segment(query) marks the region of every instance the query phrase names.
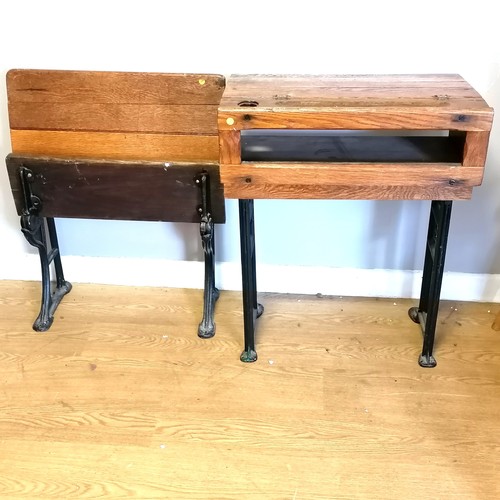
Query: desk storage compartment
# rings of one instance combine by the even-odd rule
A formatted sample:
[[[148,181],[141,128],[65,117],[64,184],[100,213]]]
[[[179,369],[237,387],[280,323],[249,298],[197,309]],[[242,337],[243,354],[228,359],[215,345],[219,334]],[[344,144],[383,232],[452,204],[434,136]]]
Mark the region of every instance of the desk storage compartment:
[[[466,134],[459,132],[450,134],[449,131],[392,131],[382,132],[351,130],[336,131],[308,130],[243,130],[241,134],[241,160],[251,162],[321,162],[332,163],[339,162],[356,163],[360,162],[373,163],[447,163],[462,164]]]
[[[441,130],[408,130],[386,131],[350,130],[293,130],[255,129],[222,134],[221,155],[227,150],[229,160],[221,163],[221,179],[224,185],[226,196],[242,198],[381,199],[470,199],[472,188],[482,183],[484,161],[484,149],[481,144],[488,136],[483,133]]]

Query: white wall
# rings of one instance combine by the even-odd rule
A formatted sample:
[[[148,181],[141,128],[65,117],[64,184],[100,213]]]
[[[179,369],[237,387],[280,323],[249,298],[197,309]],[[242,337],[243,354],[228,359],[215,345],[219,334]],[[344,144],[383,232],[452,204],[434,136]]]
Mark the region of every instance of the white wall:
[[[42,1],[3,0],[0,4],[0,156],[10,153],[4,73],[11,68],[20,68],[232,73],[460,73],[480,92],[492,107],[500,108],[500,49],[495,2],[430,1],[406,2],[371,1],[245,2],[230,1],[168,2],[142,0],[128,1]],[[422,266],[428,202],[407,202],[257,201],[256,205],[258,260],[267,275],[259,281],[266,290],[277,290],[283,288],[282,266],[312,266],[289,291],[314,290],[332,291],[331,286],[320,284],[318,269],[330,268],[331,278],[339,277],[331,268],[413,270]],[[70,261],[74,281],[123,282],[129,271],[131,259],[146,270],[152,261],[173,271],[171,260],[200,261],[202,257],[197,240],[199,231],[194,225],[62,220],[58,222],[62,254],[88,257]],[[447,262],[448,272],[500,275],[500,142],[495,125],[492,135],[484,185],[475,191],[472,201],[455,203]],[[37,279],[36,253],[21,237],[5,169],[0,167],[0,279]],[[239,250],[237,204],[231,200],[227,202],[227,225],[218,229],[217,259],[228,264],[222,267],[221,285],[237,286]],[[185,277],[159,273],[151,279],[141,274],[127,281],[172,286],[202,286],[188,274],[198,272],[198,263],[185,268]],[[409,287],[397,283],[388,291],[380,286],[381,276],[368,273],[373,279],[372,293],[414,294],[419,280],[418,274],[400,274],[411,278]],[[482,276],[477,298],[500,299],[496,275],[489,281]],[[350,273],[333,291],[340,293],[353,287]],[[467,293],[454,286],[452,295],[467,298]],[[99,276],[90,267],[100,261]],[[366,284],[358,290],[366,294]]]

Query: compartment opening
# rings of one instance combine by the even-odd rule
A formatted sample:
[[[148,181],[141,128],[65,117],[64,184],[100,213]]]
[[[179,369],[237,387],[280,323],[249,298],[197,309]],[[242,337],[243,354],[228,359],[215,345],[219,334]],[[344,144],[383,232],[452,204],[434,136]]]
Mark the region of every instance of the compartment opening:
[[[465,138],[465,132],[426,130],[381,131],[363,130],[281,130],[268,129],[264,130],[242,130],[241,135],[241,161],[262,162],[274,162],[377,163],[462,163]]]

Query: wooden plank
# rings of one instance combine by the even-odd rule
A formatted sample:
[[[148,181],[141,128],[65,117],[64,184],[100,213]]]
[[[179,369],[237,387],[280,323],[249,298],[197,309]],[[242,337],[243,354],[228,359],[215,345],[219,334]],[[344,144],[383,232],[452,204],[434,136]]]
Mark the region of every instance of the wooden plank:
[[[220,181],[218,164],[209,164],[125,162],[43,159],[8,155],[7,162],[10,181],[18,213],[22,213],[24,201],[20,184],[19,167],[24,166],[33,172],[35,179],[32,185],[33,193],[42,200],[41,216],[133,220],[155,220],[178,222],[200,222],[198,208],[201,204],[201,191],[194,178],[204,170],[210,174],[210,189],[211,211],[214,222],[225,222],[223,190]]]
[[[121,133],[87,132],[24,130],[11,130],[12,152],[17,154],[39,156],[79,158],[156,161],[218,161],[219,157],[218,136]]]
[[[282,88],[291,89],[303,89],[325,87],[342,87],[346,88],[367,87],[395,88],[402,87],[423,87],[441,89],[457,86],[466,89],[471,88],[470,84],[457,74],[337,74],[231,74],[228,80],[225,95],[231,95],[232,89],[255,89],[264,90],[276,84]]]
[[[241,113],[247,107],[249,112],[256,108],[283,108],[289,110],[300,108],[308,108],[319,107],[332,108],[336,107],[347,108],[413,107],[418,108],[444,108],[448,111],[457,112],[450,108],[450,96],[445,97],[434,94],[429,94],[409,97],[404,94],[404,89],[400,90],[399,95],[393,91],[390,98],[384,96],[383,89],[378,89],[378,93],[370,89],[363,90],[351,89],[347,92],[340,89],[326,89],[321,89],[321,94],[315,94],[316,89],[308,89],[298,95],[296,91],[269,91],[259,94],[242,93],[235,95],[232,103],[226,103],[220,108],[229,113]],[[482,99],[474,97],[455,99],[453,103],[455,110],[484,110]],[[247,102],[258,102],[258,106],[248,107],[243,105]],[[240,107],[239,103],[243,103]]]
[[[229,117],[235,121],[230,127],[242,130],[255,128],[356,129],[426,129],[482,131],[491,129],[493,111],[476,91],[458,75],[243,75],[230,77],[219,108],[219,130],[229,129],[225,122]],[[241,106],[242,101],[253,102],[253,106]]]
[[[451,199],[470,199],[472,187],[482,183],[482,170],[470,167],[414,164],[410,165],[339,164],[335,165],[321,164],[249,164],[245,162],[240,165],[221,165],[221,180],[224,186],[224,190],[226,198],[257,199],[273,198],[308,199]]]
[[[465,140],[464,150],[463,165],[469,167],[483,168],[485,164],[488,147],[490,133],[488,130],[483,132],[467,132]]]
[[[252,163],[244,162],[238,165],[221,165],[221,177],[223,184],[229,181],[234,185],[237,181],[243,186],[250,184],[262,185],[267,184],[295,184],[308,185],[312,191],[317,185],[328,184],[333,184],[357,186],[370,186],[377,187],[383,190],[385,186],[438,187],[471,187],[480,185],[482,178],[482,171],[476,168],[445,164],[352,164],[340,163],[336,164],[314,163]]]
[[[204,74],[175,74],[124,72],[76,71],[31,70],[12,70],[7,73],[7,85],[9,105],[20,103],[70,103],[93,104],[99,103],[116,104],[154,104],[158,105],[177,104],[195,105],[206,104],[217,105],[220,101],[225,84],[224,77],[220,75]]]
[[[239,131],[228,131],[224,130],[219,132],[220,159],[220,163],[237,164],[241,163],[241,135]]]
[[[277,108],[249,108],[245,112],[225,109],[221,107],[219,111],[218,122],[219,130],[272,129],[290,129],[337,130],[341,129],[362,130],[429,130],[433,129],[444,130],[458,130],[477,131],[490,130],[492,122],[492,115],[489,111],[467,110],[457,114],[442,108],[437,109],[429,108],[386,108],[382,109],[368,108],[364,109],[328,108],[295,108],[291,109]],[[226,124],[228,117],[232,119],[231,125]]]
[[[299,184],[271,184],[241,183],[240,179],[233,179],[224,174],[221,165],[221,173],[225,197],[229,199],[311,199],[366,200],[469,200],[472,195],[472,187],[463,186],[423,187],[397,186],[387,185],[382,187],[376,186],[356,186],[335,184],[314,186]]]
[[[241,100],[255,100],[262,106],[271,106],[278,105],[286,108],[303,107],[312,106],[313,101],[324,107],[331,100],[332,105],[349,107],[349,103],[363,107],[365,99],[368,106],[391,107],[395,105],[408,106],[414,101],[414,105],[422,105],[421,101],[427,100],[431,106],[445,106],[454,112],[463,108],[484,109],[488,107],[478,92],[467,82],[457,75],[248,75],[235,75],[230,78],[221,103],[221,109],[235,108]]]
[[[34,129],[115,132],[138,132],[196,134],[217,134],[217,105],[182,105],[82,103],[35,103],[17,103],[9,106],[10,129]]]

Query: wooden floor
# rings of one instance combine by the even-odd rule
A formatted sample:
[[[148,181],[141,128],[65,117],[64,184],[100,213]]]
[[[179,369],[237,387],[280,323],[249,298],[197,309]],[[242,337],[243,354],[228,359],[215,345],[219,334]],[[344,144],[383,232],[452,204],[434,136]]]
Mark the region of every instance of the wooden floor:
[[[420,328],[408,319],[407,310],[415,301],[266,294],[260,297],[266,308],[259,324],[258,363],[241,364],[242,320],[239,293],[223,292],[217,307],[217,335],[207,341],[196,337],[202,292],[194,290],[75,285],[58,310],[51,331],[39,335],[30,329],[38,307],[38,283],[0,282],[0,498],[36,498],[251,499],[499,499],[500,491],[500,332],[491,329],[499,304],[442,303],[435,369],[422,369],[416,364],[421,344]]]

